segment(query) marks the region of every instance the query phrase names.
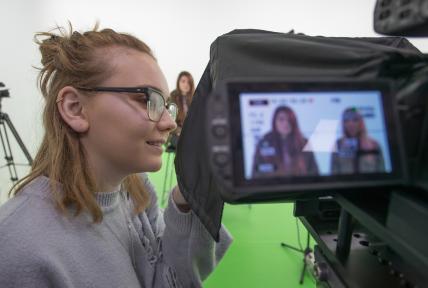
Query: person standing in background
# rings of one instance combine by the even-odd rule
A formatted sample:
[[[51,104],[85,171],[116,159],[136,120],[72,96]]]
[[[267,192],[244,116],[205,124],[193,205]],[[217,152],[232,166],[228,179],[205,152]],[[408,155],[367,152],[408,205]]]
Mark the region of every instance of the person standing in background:
[[[343,136],[336,141],[334,152],[332,153],[331,164],[331,174],[377,173],[385,171],[384,161],[381,149],[377,141],[368,136],[367,130],[362,116],[356,108],[351,107],[344,110],[342,117]]]
[[[178,113],[176,121],[177,125],[177,129],[172,133],[179,137],[182,127],[190,106],[194,92],[195,88],[194,87],[194,81],[192,76],[188,71],[183,71],[179,73],[176,83],[176,89],[172,91],[170,97],[170,101],[174,103],[178,106]]]

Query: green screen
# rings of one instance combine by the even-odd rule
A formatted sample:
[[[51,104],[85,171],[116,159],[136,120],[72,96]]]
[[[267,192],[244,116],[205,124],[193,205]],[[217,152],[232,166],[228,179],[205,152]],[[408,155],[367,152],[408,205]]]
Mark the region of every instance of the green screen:
[[[213,288],[244,287],[248,288],[305,287],[315,287],[315,282],[307,272],[302,286],[298,284],[303,262],[303,255],[289,249],[280,246],[282,242],[298,247],[296,221],[293,215],[293,204],[280,204],[232,205],[226,204],[222,221],[234,237],[234,241],[221,262],[204,283],[204,287]],[[170,188],[176,184],[174,165],[174,153],[164,153],[162,170],[148,175],[150,179],[156,188],[160,203],[166,198]],[[299,224],[302,242],[304,246],[307,233],[302,224]]]

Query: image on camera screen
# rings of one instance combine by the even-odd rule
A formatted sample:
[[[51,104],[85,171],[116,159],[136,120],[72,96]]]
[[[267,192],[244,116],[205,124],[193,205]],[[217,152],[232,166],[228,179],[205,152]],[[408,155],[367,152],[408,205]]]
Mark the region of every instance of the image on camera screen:
[[[348,175],[382,173],[392,173],[390,150],[382,102],[381,92],[376,90],[369,91],[275,92],[243,92],[239,94],[239,99],[244,167],[244,176],[246,180],[265,178]]]

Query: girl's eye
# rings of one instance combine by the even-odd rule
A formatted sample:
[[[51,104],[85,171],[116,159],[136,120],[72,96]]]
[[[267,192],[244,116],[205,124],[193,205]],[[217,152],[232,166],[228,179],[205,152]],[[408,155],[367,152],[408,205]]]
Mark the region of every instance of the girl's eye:
[[[137,101],[143,103],[143,104],[147,104],[147,96],[145,95],[138,95],[136,98]]]

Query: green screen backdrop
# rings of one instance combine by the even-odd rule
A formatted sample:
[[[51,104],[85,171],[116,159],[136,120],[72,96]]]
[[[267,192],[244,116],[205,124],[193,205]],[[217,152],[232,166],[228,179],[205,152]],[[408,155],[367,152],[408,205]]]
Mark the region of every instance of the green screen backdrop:
[[[230,205],[225,206],[222,222],[233,236],[234,240],[225,256],[214,271],[204,283],[204,287],[211,288],[245,287],[250,288],[270,288],[283,287],[287,288],[300,287],[316,287],[315,282],[307,272],[302,286],[298,283],[303,263],[303,255],[299,253],[280,246],[281,241],[298,247],[296,220],[293,216],[293,204],[289,203],[282,204]],[[149,177],[156,189],[160,202],[162,198],[166,198],[171,188],[176,185],[176,181],[172,153],[164,153],[162,169],[155,173],[149,173]],[[305,245],[306,231],[301,223],[299,223],[302,246]]]

